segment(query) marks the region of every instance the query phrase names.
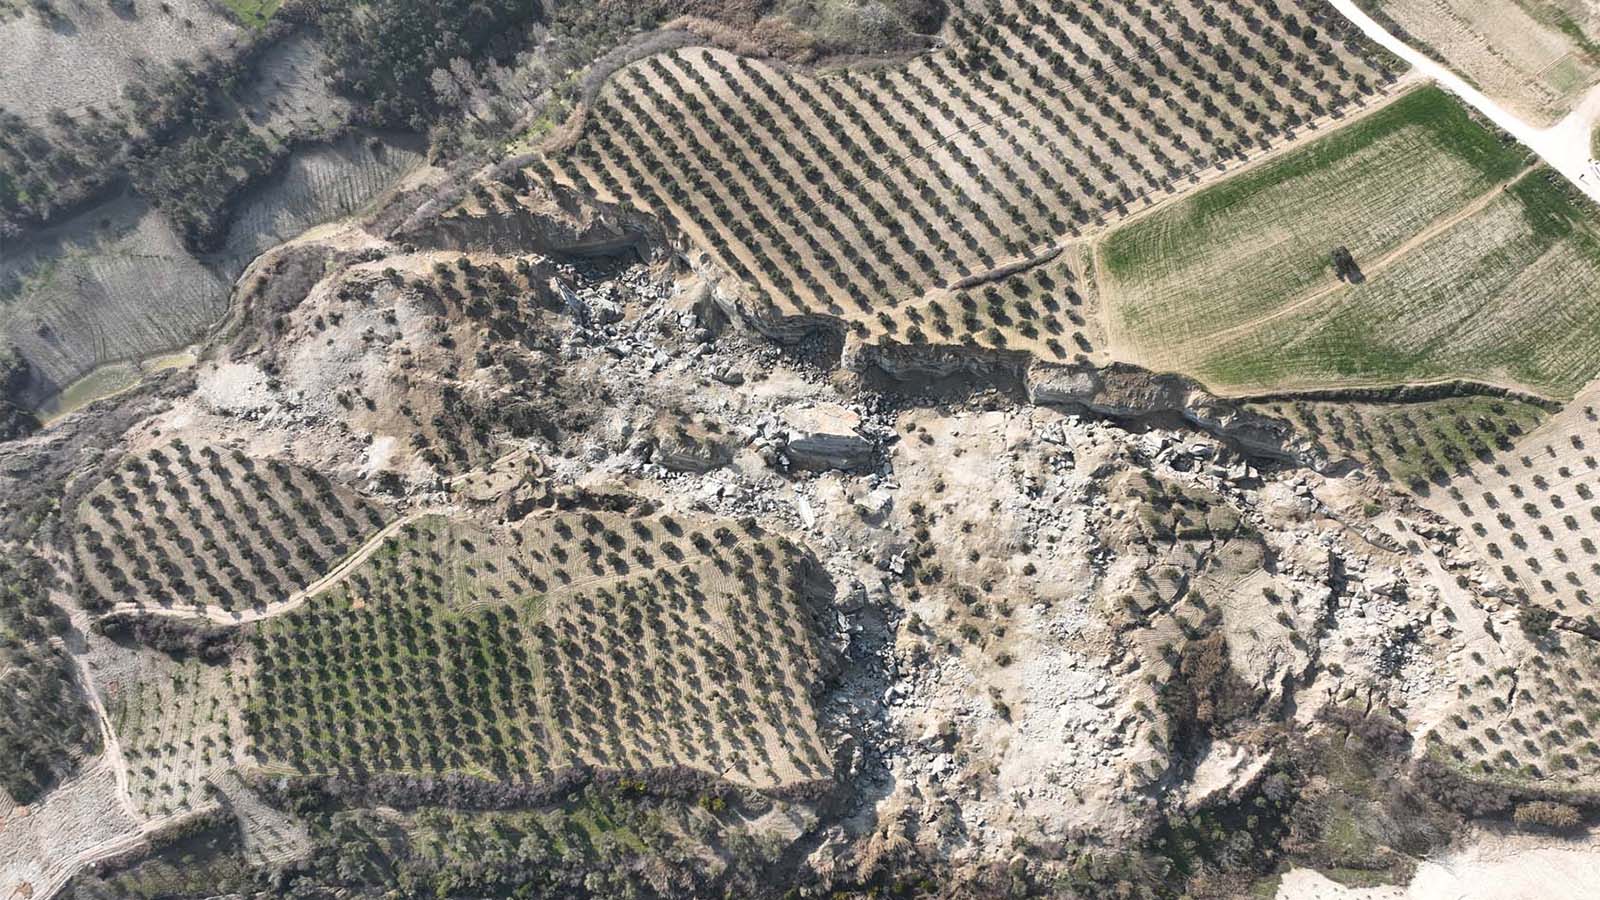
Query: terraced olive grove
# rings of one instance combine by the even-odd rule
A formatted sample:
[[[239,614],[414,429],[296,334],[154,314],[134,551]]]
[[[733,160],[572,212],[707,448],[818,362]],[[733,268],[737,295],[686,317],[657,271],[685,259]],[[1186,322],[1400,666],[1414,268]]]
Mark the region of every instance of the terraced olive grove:
[[[1580,397],[1517,443],[1509,452],[1496,453],[1491,460],[1475,462],[1468,471],[1453,479],[1445,492],[1435,492],[1429,504],[1462,528],[1464,536],[1520,605],[1533,605],[1582,622],[1600,634],[1600,547],[1596,541],[1596,528],[1600,526],[1600,405],[1592,392]]]
[[[1600,657],[1590,639],[1557,632],[1542,637],[1525,661],[1517,667],[1481,668],[1475,679],[1457,686],[1457,697],[1441,724],[1426,735],[1427,750],[1474,776],[1494,782],[1524,784],[1560,791],[1592,791],[1600,781],[1600,744],[1596,737],[1600,717],[1594,685],[1600,674]]]
[[[911,328],[907,313],[931,293],[1037,258],[1262,152],[1380,95],[1395,76],[1362,44],[1346,41],[1320,5],[1254,0],[1219,5],[1182,2],[1152,6],[1119,0],[1026,2],[963,5],[951,11],[946,46],[902,66],[855,70],[813,77],[709,48],[678,49],[642,60],[611,77],[571,145],[534,160],[530,172],[544,182],[578,187],[652,212],[673,226],[747,288],[747,307],[761,316],[830,315],[869,329]],[[981,321],[952,325],[950,339],[996,344],[1022,333],[1024,322]],[[1080,359],[1096,348],[1080,331],[1049,356]],[[1036,311],[1035,332],[1051,321]]]
[[[773,787],[826,779],[831,767],[818,740],[812,688],[828,671],[827,651],[819,640],[818,571],[804,551],[749,524],[606,513],[535,517],[503,534],[433,516],[409,524],[338,586],[294,611],[263,623],[253,642],[256,671],[246,717],[257,758],[271,771],[331,774],[462,774],[491,779],[544,775],[582,764],[637,772],[683,765],[752,786]]]
[[[1486,462],[1512,450],[1516,443],[1551,415],[1547,406],[1515,398],[1465,397],[1408,403],[1351,403],[1286,400],[1257,404],[1254,409],[1287,422],[1307,438],[1314,449],[1331,460],[1354,459],[1365,465],[1378,477],[1424,495],[1434,487],[1445,487],[1456,475],[1466,474],[1475,463]]]
[[[178,441],[124,462],[84,500],[78,513],[77,556],[83,576],[80,601],[93,610],[115,605],[216,607],[239,611],[282,599],[318,577],[385,522],[385,511],[319,474],[276,460],[255,460],[237,451],[208,446],[192,448]]]

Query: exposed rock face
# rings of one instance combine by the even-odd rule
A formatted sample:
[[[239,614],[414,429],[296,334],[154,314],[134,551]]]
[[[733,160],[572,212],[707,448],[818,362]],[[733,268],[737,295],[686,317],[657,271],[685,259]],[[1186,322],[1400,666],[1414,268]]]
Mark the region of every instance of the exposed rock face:
[[[668,414],[657,418],[652,430],[655,445],[650,455],[652,461],[672,471],[679,472],[705,473],[726,465],[732,460],[732,452],[720,430],[692,420],[679,421]]]
[[[549,190],[518,171],[512,171],[504,181],[481,185],[454,208],[439,216],[428,215],[432,202],[395,231],[394,238],[427,247],[520,254],[535,253],[565,256],[597,256],[635,253],[643,260],[667,244],[656,223],[626,209],[587,198],[579,198],[564,189]]]
[[[907,345],[888,342],[872,344],[855,344],[847,353],[846,365],[856,371],[876,370],[891,379],[904,382],[927,381],[965,375],[992,378],[996,377],[1021,378],[1031,355],[1020,351],[1001,351],[955,345]]]
[[[1026,385],[1030,399],[1036,404],[1082,408],[1096,414],[1121,419],[1175,415],[1201,429],[1233,441],[1253,453],[1284,458],[1292,458],[1295,454],[1287,448],[1293,441],[1292,431],[1286,424],[1245,410],[1240,403],[1211,395],[1197,383],[1180,375],[1157,373],[1127,364],[1114,364],[1104,367],[1065,367],[1039,363],[1027,371]]]
[[[1098,414],[1120,417],[1166,411],[1185,411],[1194,403],[1196,394],[1205,394],[1197,385],[1180,376],[1158,374],[1129,366],[1115,365],[1103,368],[1061,367],[1039,364],[1029,370],[1027,384],[1032,401],[1041,405],[1080,406]]]
[[[829,404],[793,410],[784,414],[784,422],[788,432],[785,452],[792,465],[804,469],[820,470],[835,469],[846,471],[861,471],[871,466],[876,452],[873,443],[860,435],[861,420],[859,415],[841,406]]]

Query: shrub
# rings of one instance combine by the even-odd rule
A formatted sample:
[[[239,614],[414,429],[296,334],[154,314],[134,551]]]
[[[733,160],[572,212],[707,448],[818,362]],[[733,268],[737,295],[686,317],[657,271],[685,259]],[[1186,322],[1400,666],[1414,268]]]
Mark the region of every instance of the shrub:
[[[1575,828],[1581,824],[1582,818],[1578,810],[1568,805],[1551,801],[1531,801],[1516,805],[1513,815],[1513,820],[1519,827],[1533,829],[1566,830]]]

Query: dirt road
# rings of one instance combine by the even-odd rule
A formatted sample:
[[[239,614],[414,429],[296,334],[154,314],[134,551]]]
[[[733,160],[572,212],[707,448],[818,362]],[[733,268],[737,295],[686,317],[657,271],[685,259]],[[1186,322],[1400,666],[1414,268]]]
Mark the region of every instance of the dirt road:
[[[1600,203],[1600,167],[1592,157],[1591,136],[1600,117],[1600,85],[1593,89],[1566,119],[1549,128],[1537,128],[1524,121],[1454,73],[1396,37],[1359,8],[1354,0],[1330,0],[1331,5],[1365,33],[1367,37],[1397,56],[1473,108],[1535,152],[1545,162],[1569,180],[1596,203]]]
[[[319,578],[284,599],[247,610],[226,610],[214,607],[197,610],[191,607],[153,608],[129,602],[116,604],[111,613],[130,613],[188,619],[205,618],[216,624],[235,625],[258,621],[291,611],[338,581],[346,574],[369,558],[389,538],[406,525],[439,511],[425,510],[408,514],[393,521],[367,539],[361,546]]]

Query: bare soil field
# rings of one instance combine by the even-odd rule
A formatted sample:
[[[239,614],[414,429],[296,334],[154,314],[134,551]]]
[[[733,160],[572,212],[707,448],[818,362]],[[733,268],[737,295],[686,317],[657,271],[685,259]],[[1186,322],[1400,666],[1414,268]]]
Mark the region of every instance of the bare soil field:
[[[136,821],[122,805],[111,763],[99,764],[51,793],[46,800],[29,808],[13,808],[0,821],[0,895],[10,898],[47,897],[66,882],[84,862],[110,847],[132,848],[140,835]]]
[[[1348,887],[1308,869],[1294,869],[1283,877],[1275,900],[1526,900],[1586,900],[1600,891],[1600,849],[1592,832],[1563,837],[1503,833],[1488,829],[1476,829],[1461,842],[1461,846],[1439,857],[1422,862],[1408,884],[1402,886]]]
[[[1206,170],[1222,169],[1317,127],[1316,122],[1375,99],[1394,76],[1358,42],[1346,45],[1321,7],[1290,7],[1263,0],[1224,10],[1180,2],[1153,12],[1122,3],[1058,11],[1030,2],[953,9],[944,46],[905,65],[810,76],[713,49],[673,50],[628,66],[610,78],[574,143],[534,162],[534,177],[578,186],[656,213],[733,278],[746,308],[763,317],[825,314],[868,329],[880,317],[893,321],[932,292],[1029,260],[1186,188]]]
[[[1363,5],[1378,12],[1402,29],[1411,43],[1439,58],[1490,96],[1537,125],[1550,125],[1564,117],[1600,78],[1600,10],[1582,0],[1373,0]]]
[[[144,359],[182,347],[203,335],[226,311],[231,281],[261,252],[314,226],[357,213],[424,162],[417,142],[403,137],[357,134],[326,144],[312,144],[292,152],[275,176],[250,192],[235,213],[224,249],[214,257],[196,257],[159,212],[132,195],[90,210],[32,242],[0,266],[8,290],[0,306],[0,331],[20,350],[37,374],[23,399],[39,405],[100,366]]]
[[[236,100],[252,126],[285,134],[308,136],[340,127],[349,120],[351,102],[336,93],[325,69],[328,59],[326,52],[304,33],[295,33],[266,49],[254,66],[254,76],[244,86]]]

